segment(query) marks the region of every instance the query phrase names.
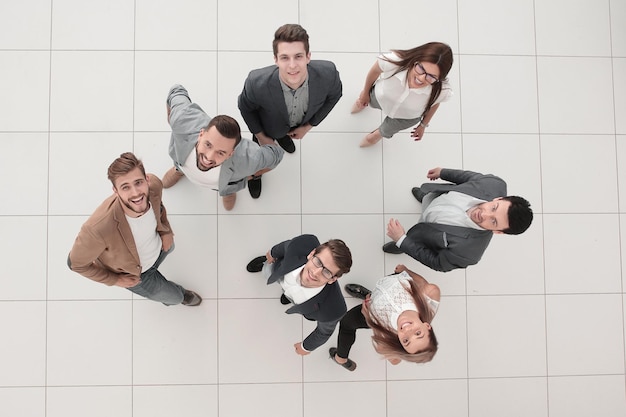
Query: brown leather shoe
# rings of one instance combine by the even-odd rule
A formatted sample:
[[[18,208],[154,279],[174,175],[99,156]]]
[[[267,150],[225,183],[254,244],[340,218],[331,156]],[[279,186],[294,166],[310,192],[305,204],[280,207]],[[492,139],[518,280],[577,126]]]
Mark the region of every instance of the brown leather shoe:
[[[223,199],[223,205],[225,210],[229,211],[233,209],[235,205],[236,199],[236,193],[233,193],[222,197]]]
[[[183,173],[179,171],[174,167],[172,167],[167,171],[163,177],[162,181],[164,189],[165,188],[169,188],[176,184],[184,175]]]

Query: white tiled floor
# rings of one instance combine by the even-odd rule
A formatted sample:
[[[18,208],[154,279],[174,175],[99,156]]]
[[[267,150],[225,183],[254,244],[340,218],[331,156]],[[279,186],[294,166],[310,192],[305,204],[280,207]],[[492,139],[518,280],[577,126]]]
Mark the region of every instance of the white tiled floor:
[[[0,415],[15,417],[301,416],[448,416],[619,417],[626,415],[625,336],[626,220],[626,0],[442,0],[431,2],[408,0],[24,0],[0,3],[0,214],[2,275],[0,281]],[[176,233],[176,250],[161,267],[168,277],[204,295],[200,308],[166,307],[90,281],[66,269],[66,255],[83,221],[110,192],[105,169],[119,153],[130,150],[142,157],[149,171],[161,176],[170,165],[164,101],[170,85],[180,82],[209,114],[228,113],[243,123],[235,101],[249,70],[272,64],[271,43],[274,30],[285,22],[299,22],[310,32],[313,57],[335,61],[343,79],[344,96],[330,115],[264,181],[263,196],[255,202],[243,191],[233,212],[226,214],[215,194],[183,182],[163,195]],[[335,338],[306,358],[295,355],[292,346],[313,328],[299,316],[287,315],[277,299],[280,291],[243,269],[249,259],[265,252],[272,244],[304,232],[345,239],[354,252],[354,270],[341,280],[371,285],[398,263],[405,263],[442,287],[442,306],[435,322],[441,349],[432,364],[388,366],[373,352],[367,331],[361,331],[351,355],[360,367],[350,374],[327,359]],[[383,255],[386,222],[393,216],[410,226],[420,210],[408,191],[434,166],[456,167],[498,174],[508,181],[510,193],[528,197],[537,215],[532,228],[521,237],[495,236],[480,265],[444,274],[433,272],[404,255]],[[370,109],[352,117],[348,112],[378,51],[415,46],[433,39],[449,43],[456,54],[450,80],[457,94],[440,108],[423,142],[413,143],[406,132],[369,150],[358,149],[358,140],[380,122],[380,112]]]

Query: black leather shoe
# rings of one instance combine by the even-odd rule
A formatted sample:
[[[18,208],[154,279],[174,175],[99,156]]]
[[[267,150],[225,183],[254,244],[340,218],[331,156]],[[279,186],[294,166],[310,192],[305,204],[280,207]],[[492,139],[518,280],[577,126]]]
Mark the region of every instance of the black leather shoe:
[[[280,298],[280,301],[282,305],[286,305],[291,303],[291,300],[288,299],[285,295],[286,294],[282,294]]]
[[[364,300],[366,299],[367,295],[371,294],[370,290],[358,284],[347,284],[343,287],[347,293],[353,297],[358,298]]]
[[[423,199],[423,198],[426,194],[418,187],[413,187],[411,191],[413,196],[421,203]]]
[[[343,367],[349,371],[353,371],[355,370],[357,366],[355,362],[354,362],[348,358],[346,363],[339,363],[335,358],[335,357],[337,350],[334,346],[329,349],[330,358],[337,364]]]
[[[248,263],[246,267],[247,271],[252,273],[259,272],[262,270],[264,263],[267,259],[266,256],[258,256]]]
[[[185,290],[184,295],[184,300],[183,298],[182,304],[188,306],[197,306],[202,303],[202,299],[200,295],[193,291],[187,290]]]
[[[283,137],[278,139],[277,140],[278,144],[288,153],[294,153],[296,149],[293,140],[287,135]]]
[[[257,176],[259,177],[253,177],[252,179],[248,180],[248,186],[249,192],[252,198],[255,199],[259,198],[261,194],[262,187],[261,176]]]
[[[394,241],[390,241],[383,245],[382,249],[385,253],[396,254],[400,254],[404,252],[401,249],[397,247]]]

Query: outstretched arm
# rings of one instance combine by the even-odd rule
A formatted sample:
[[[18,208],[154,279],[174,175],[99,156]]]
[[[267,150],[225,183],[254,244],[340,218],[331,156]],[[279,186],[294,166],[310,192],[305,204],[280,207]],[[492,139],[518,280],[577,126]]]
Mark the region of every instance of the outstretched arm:
[[[440,290],[438,286],[433,284],[430,284],[424,277],[409,269],[403,264],[399,264],[395,267],[394,272],[398,273],[406,271],[424,294],[428,295],[432,299],[436,301],[440,301]]]
[[[168,123],[172,126],[175,122],[184,106],[191,103],[188,91],[181,85],[177,84],[170,89],[166,102],[166,106]]]
[[[302,342],[302,347],[309,352],[314,350],[325,343],[330,337],[333,333],[340,318],[334,321],[324,322],[317,321],[317,326],[311,334]]]

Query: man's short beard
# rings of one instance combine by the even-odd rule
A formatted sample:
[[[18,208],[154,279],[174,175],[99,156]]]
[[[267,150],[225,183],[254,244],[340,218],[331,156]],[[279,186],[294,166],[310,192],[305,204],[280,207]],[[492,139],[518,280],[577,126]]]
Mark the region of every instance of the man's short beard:
[[[197,151],[197,142],[195,147],[196,157],[196,165],[199,170],[203,172],[206,172],[213,168],[217,167],[218,166],[217,164],[214,166],[207,168],[203,168],[200,163],[200,160],[199,155]]]

